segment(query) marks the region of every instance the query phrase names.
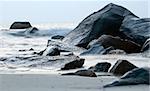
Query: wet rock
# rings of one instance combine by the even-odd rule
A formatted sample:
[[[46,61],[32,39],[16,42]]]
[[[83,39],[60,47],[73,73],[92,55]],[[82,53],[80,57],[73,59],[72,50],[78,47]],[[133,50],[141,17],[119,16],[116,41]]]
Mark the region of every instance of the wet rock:
[[[28,22],[15,22],[11,25],[10,29],[24,29],[32,27],[30,23]]]
[[[55,56],[60,55],[60,51],[57,47],[53,46],[50,46],[46,48],[47,49],[41,52],[44,52],[39,54],[42,54],[44,56]]]
[[[64,37],[65,36],[58,35],[54,35],[56,36],[52,36],[51,39],[58,39],[62,40]]]
[[[80,70],[74,73],[77,75],[82,76],[93,77],[97,77],[97,76],[94,71],[88,70]]]
[[[149,80],[150,74],[150,68],[145,68],[147,67],[143,68],[136,68],[130,71],[125,74],[117,81],[115,81],[110,84],[103,86],[106,87],[111,87],[118,86],[133,85],[144,84],[148,84],[149,86],[150,82],[150,78]]]
[[[122,36],[122,38],[124,37],[124,39],[127,39],[135,42],[136,43],[140,44],[142,46],[149,37],[150,39],[150,30],[149,32],[150,28],[150,18],[137,18],[130,16],[129,16],[124,19],[120,29],[120,31],[126,35],[126,36]]]
[[[64,67],[61,68],[61,70],[67,70],[72,69],[81,68],[83,66],[85,59],[79,58],[71,62],[65,64]]]
[[[32,34],[36,33],[39,29],[35,27],[29,27],[31,28],[27,28],[25,31],[25,34]]]
[[[128,53],[136,53],[141,51],[141,46],[132,41],[126,40],[124,40],[118,37],[114,37],[110,35],[102,35],[98,40],[99,43],[105,48],[112,47],[116,49],[120,49],[123,50]]]
[[[76,75],[80,76],[93,77],[97,77],[97,76],[94,71],[90,70],[80,70],[78,71],[74,72],[76,73],[66,73],[61,75]]]
[[[108,71],[111,66],[111,64],[107,62],[100,62],[102,63],[98,63],[94,66],[89,68],[89,70],[91,70],[95,72],[108,72]]]
[[[116,75],[123,75],[127,72],[135,68],[137,68],[135,65],[126,60],[118,60],[111,69],[110,72],[111,73],[115,74]]]
[[[100,10],[86,17],[79,25],[64,38],[63,41],[66,43],[86,48],[89,43],[90,42],[95,39],[99,38],[101,35],[106,34],[115,36],[118,35],[120,26],[121,26],[122,22],[126,16],[130,15],[135,16],[135,15],[128,10],[121,6],[110,3]]]

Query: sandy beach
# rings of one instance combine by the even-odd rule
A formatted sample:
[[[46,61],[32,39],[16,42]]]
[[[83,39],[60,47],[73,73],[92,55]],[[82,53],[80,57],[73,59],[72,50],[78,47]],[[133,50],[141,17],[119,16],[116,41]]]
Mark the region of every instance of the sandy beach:
[[[70,76],[63,76],[51,74],[1,74],[0,77],[0,89],[3,91],[149,91],[149,87],[148,85],[144,85],[128,86],[115,87],[107,88],[102,88],[103,85],[116,79],[115,77],[102,77],[92,78],[88,77]]]

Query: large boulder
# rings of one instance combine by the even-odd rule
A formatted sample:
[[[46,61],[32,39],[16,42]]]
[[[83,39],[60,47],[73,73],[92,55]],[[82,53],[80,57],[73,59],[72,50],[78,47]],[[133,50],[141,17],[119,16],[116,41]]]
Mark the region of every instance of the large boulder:
[[[142,47],[134,42],[129,40],[124,40],[119,37],[114,37],[110,35],[102,35],[98,40],[99,43],[105,48],[112,47],[116,49],[120,49],[123,50],[128,53],[133,53],[140,52]]]
[[[128,39],[135,42],[136,43],[140,44],[142,46],[149,37],[150,39],[150,18],[140,18],[142,19],[134,17],[130,16],[129,16],[124,19],[120,29],[121,32],[127,36],[122,36],[122,38]]]
[[[114,36],[118,35],[120,26],[121,26],[122,22],[126,16],[131,15],[136,17],[135,15],[125,8],[121,6],[110,3],[100,10],[96,12],[95,12],[87,17],[72,31],[62,40],[66,43],[67,43],[81,47],[87,47],[88,43],[94,39],[96,39],[100,37],[101,35],[106,34],[112,35]]]
[[[133,64],[131,63],[126,60],[118,60],[110,70],[110,73],[113,73],[115,75],[123,75],[127,72],[135,68],[138,68]]]
[[[98,63],[94,66],[89,68],[91,70],[95,72],[108,72],[108,71],[111,66],[111,64],[107,62],[100,62],[102,63]]]
[[[61,68],[61,70],[67,70],[72,69],[81,68],[83,66],[85,59],[79,58],[71,62],[65,64],[64,67]]]
[[[11,25],[10,29],[24,29],[32,27],[30,23],[28,22],[15,22]]]
[[[124,75],[118,80],[113,82],[110,84],[105,85],[104,87],[111,87],[118,86],[133,85],[144,84],[148,84],[149,86],[150,82],[150,78],[149,80],[150,76],[150,68],[148,68],[144,67],[146,68],[136,68],[128,72]]]

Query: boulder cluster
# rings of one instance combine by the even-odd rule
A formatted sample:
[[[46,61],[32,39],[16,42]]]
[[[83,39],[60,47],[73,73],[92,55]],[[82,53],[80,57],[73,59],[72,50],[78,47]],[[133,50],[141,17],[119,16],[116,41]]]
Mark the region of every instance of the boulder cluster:
[[[63,42],[88,49],[88,50],[81,54],[102,54],[109,49],[111,50],[114,49],[119,49],[124,51],[127,53],[136,53],[145,51],[149,49],[149,42],[145,42],[148,41],[150,38],[150,19],[148,18],[140,18],[127,9],[121,6],[111,3],[110,3],[100,10],[88,16],[73,30],[63,39]]]

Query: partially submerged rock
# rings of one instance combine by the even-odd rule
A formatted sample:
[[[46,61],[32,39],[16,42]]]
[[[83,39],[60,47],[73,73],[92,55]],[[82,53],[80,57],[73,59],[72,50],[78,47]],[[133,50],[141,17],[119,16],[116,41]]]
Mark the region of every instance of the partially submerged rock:
[[[135,68],[137,68],[135,65],[126,60],[118,60],[110,70],[110,73],[113,73],[115,75],[123,75],[127,72]]]
[[[32,34],[36,33],[39,29],[35,27],[29,27],[31,28],[27,28],[25,31],[26,34]]]
[[[120,86],[131,85],[145,84],[149,85],[150,83],[150,68],[136,68],[132,70],[123,75],[118,81],[115,81],[110,84],[104,86],[105,88],[108,87]]]
[[[102,63],[98,63],[94,66],[89,68],[91,70],[95,72],[108,72],[108,71],[111,66],[111,64],[107,62],[100,62]]]
[[[47,49],[43,51],[42,55],[45,56],[56,56],[60,55],[60,50],[55,46],[50,46],[46,48]]]
[[[10,29],[24,29],[32,27],[30,23],[28,22],[15,22],[11,25]]]
[[[54,35],[56,36],[52,36],[51,39],[58,39],[62,40],[64,37],[65,36],[58,35]]]
[[[77,46],[86,48],[89,43],[90,42],[95,39],[99,38],[101,35],[106,34],[112,35],[114,36],[118,35],[120,26],[121,26],[123,19],[127,16],[131,15],[136,17],[135,15],[128,10],[121,6],[110,3],[111,4],[109,4],[100,10],[96,12],[95,12],[87,17],[72,31],[63,39],[64,42],[70,44],[75,45]]]
[[[67,70],[72,69],[81,68],[83,66],[85,59],[84,59],[81,58],[77,59],[71,62],[65,64],[64,67],[61,68],[61,70]]]
[[[76,71],[75,73],[71,73],[61,74],[64,75],[76,75],[80,76],[93,77],[97,77],[97,76],[94,71],[90,70],[78,70],[80,71]]]

